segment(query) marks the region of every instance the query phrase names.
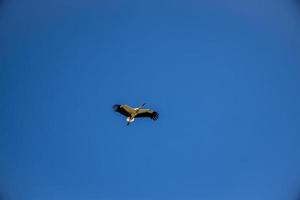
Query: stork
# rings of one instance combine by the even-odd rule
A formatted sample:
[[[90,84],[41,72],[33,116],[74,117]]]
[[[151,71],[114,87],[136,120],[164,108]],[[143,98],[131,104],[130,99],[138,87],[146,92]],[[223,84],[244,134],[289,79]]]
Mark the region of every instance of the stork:
[[[133,108],[125,104],[121,105],[119,104],[115,104],[112,108],[116,111],[114,112],[118,112],[123,115],[127,117],[127,125],[128,125],[133,122],[134,122],[135,118],[150,118],[153,120],[157,120],[159,116],[159,115],[156,111],[149,109],[144,109],[145,103],[142,104],[142,105],[136,108]]]

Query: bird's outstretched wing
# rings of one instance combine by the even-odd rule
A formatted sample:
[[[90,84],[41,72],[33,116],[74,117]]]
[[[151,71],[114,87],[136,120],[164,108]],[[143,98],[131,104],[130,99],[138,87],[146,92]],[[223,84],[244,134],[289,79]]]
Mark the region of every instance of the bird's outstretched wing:
[[[157,120],[159,116],[159,114],[155,111],[148,109],[140,109],[137,114],[136,117],[137,118],[148,117],[154,120]]]
[[[134,112],[134,109],[127,105],[123,105],[115,104],[113,107],[113,109],[117,112],[118,112],[123,115],[127,117],[129,117],[131,114],[132,113]]]

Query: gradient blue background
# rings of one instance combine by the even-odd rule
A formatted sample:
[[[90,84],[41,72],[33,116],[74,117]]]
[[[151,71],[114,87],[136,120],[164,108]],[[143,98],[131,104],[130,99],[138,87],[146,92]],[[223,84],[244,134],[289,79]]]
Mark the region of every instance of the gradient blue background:
[[[0,200],[127,200],[173,199],[186,200],[295,200],[300,193],[300,4],[295,1],[267,0],[240,1],[202,0],[173,1],[77,0],[73,1],[61,0],[30,0],[24,1],[1,0],[0,8]],[[112,111],[112,105],[119,102],[138,107],[143,102],[160,113],[160,119],[156,122],[148,120],[139,120],[127,128],[125,118]]]

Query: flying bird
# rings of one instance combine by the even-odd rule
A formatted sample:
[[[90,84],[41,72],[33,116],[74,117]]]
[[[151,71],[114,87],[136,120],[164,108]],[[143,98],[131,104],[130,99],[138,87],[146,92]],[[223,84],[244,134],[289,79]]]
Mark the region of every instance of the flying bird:
[[[135,118],[149,118],[153,120],[157,120],[159,116],[159,115],[156,111],[149,109],[144,109],[145,103],[143,103],[140,107],[136,108],[133,108],[125,104],[121,105],[119,104],[115,104],[113,107],[114,110],[127,117],[127,125],[128,125],[133,122],[134,122]]]

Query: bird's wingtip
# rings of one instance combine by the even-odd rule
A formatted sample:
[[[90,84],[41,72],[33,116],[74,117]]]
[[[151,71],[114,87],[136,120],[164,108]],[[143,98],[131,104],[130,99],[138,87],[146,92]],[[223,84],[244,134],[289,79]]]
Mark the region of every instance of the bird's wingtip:
[[[112,105],[114,106],[112,107],[114,110],[119,109],[117,108],[121,105],[117,104],[114,104],[116,105]]]
[[[154,111],[152,119],[155,120],[157,120],[159,117],[159,113],[155,112]]]

